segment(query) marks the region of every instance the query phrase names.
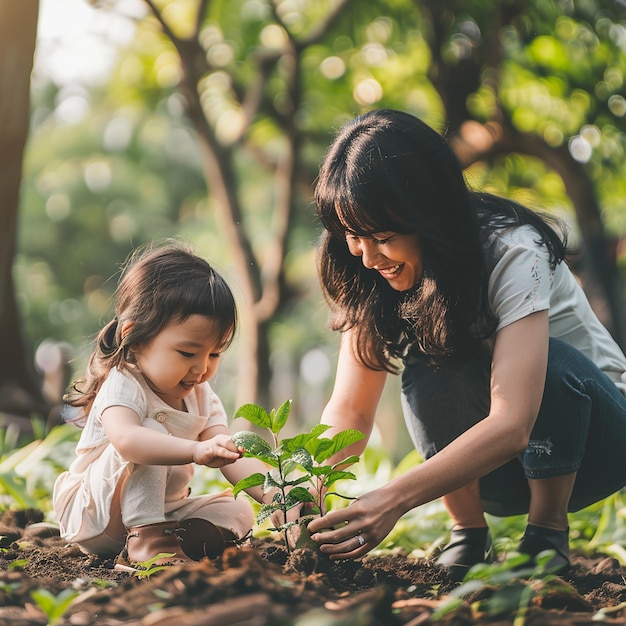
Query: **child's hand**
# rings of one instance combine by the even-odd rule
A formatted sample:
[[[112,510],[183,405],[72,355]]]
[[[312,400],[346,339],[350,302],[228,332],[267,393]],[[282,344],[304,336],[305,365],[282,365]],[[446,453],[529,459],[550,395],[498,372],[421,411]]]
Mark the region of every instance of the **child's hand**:
[[[193,461],[198,464],[214,468],[220,468],[236,461],[242,456],[242,452],[235,446],[230,435],[222,434],[218,434],[210,439],[198,442],[193,455]]]

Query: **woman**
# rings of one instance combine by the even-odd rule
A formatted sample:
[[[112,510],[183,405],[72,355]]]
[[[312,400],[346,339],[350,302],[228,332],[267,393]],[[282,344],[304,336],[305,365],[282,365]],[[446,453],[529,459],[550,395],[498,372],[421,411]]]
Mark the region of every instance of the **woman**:
[[[469,190],[457,161],[443,138],[419,119],[400,111],[376,110],[354,120],[341,131],[327,153],[316,186],[316,207],[324,228],[319,251],[319,270],[322,287],[331,311],[331,327],[342,332],[335,387],[321,419],[336,429],[357,428],[369,436],[386,377],[402,364],[402,406],[407,427],[425,462],[385,485],[366,494],[344,509],[330,513],[308,525],[313,537],[333,559],[359,557],[379,544],[405,512],[441,496],[453,522],[451,539],[437,560],[458,581],[471,566],[488,558],[490,539],[484,512],[500,516],[528,513],[528,525],[518,550],[533,557],[547,549],[555,551],[549,567],[563,573],[569,566],[568,514],[603,498],[626,485],[626,357],[591,310],[582,290],[564,262],[565,243],[545,218],[509,200]],[[361,452],[366,439],[349,452]]]

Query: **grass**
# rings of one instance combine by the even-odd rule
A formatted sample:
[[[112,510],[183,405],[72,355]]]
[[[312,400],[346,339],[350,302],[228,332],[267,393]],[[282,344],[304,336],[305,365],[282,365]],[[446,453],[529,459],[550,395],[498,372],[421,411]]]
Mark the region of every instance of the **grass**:
[[[68,460],[73,458],[73,451],[80,432],[76,427],[67,424],[53,428],[48,435],[33,440],[19,447],[14,444],[10,434],[5,431],[0,444],[0,511],[10,508],[22,509],[37,508],[50,514],[52,510],[51,500],[53,486],[57,476],[67,467]]]

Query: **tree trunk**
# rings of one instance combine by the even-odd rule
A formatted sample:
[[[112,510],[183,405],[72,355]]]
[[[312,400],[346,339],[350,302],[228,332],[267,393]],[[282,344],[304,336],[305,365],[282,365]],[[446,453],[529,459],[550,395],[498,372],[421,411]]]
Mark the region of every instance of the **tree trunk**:
[[[19,195],[22,172],[22,162],[29,126],[30,76],[33,65],[38,14],[38,0],[0,0],[0,281],[0,411],[25,416],[44,410],[44,403],[39,382],[35,373],[31,351],[27,349],[24,341],[18,312],[12,271],[16,248]]]
[[[301,162],[302,137],[296,122],[302,96],[301,67],[303,52],[322,38],[335,23],[351,0],[341,0],[300,40],[291,35],[287,24],[283,23],[274,3],[270,3],[273,19],[280,24],[288,35],[288,43],[280,50],[260,50],[255,57],[258,71],[254,80],[247,85],[232,76],[232,93],[239,103],[246,122],[238,140],[228,145],[221,144],[204,112],[200,87],[204,75],[213,70],[201,43],[202,24],[209,4],[207,0],[198,1],[194,31],[184,38],[177,36],[154,0],[144,0],[179,54],[182,72],[179,88],[187,103],[187,113],[197,133],[203,161],[203,168],[209,194],[214,198],[221,228],[230,245],[244,298],[241,314],[241,339],[236,396],[237,403],[256,402],[272,409],[269,330],[271,321],[282,308],[290,295],[285,283],[284,264],[296,206],[296,182]],[[244,204],[240,197],[241,187],[234,159],[236,152],[246,150],[245,133],[261,109],[280,126],[286,146],[284,154],[276,160],[270,157],[261,158],[272,179],[276,199],[272,207],[271,243],[264,252],[262,268],[254,253],[249,233],[245,230]],[[279,62],[285,79],[287,96],[278,110],[267,93],[267,86]]]

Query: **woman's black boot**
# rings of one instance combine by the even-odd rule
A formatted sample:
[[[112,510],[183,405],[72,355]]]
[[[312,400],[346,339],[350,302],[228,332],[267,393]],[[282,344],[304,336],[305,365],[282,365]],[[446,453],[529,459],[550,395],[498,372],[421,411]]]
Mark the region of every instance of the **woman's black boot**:
[[[490,532],[486,526],[477,528],[472,528],[452,530],[449,543],[445,546],[437,559],[436,563],[445,569],[450,579],[457,582],[461,581],[472,566],[478,563],[489,562],[491,558],[492,545]]]
[[[531,556],[533,565],[535,562],[535,557],[540,553],[547,550],[551,550],[556,551],[554,555],[544,567],[545,573],[562,574],[566,572],[570,566],[569,551],[569,527],[562,531],[536,526],[529,524],[522,539],[518,548],[518,552]]]

